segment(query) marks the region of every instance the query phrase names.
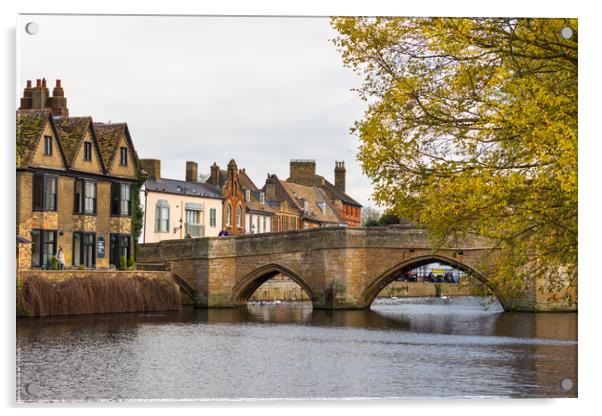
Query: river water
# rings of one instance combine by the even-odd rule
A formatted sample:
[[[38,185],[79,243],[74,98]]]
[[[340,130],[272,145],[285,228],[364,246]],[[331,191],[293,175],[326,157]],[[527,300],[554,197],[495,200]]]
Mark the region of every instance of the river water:
[[[178,312],[154,314],[117,314],[56,318],[22,319],[17,322],[17,400],[21,402],[172,399],[279,398],[396,398],[577,397],[577,313],[504,313],[497,303],[486,307],[482,298],[458,297],[446,302],[436,298],[418,298],[399,300],[377,300],[369,311],[313,311],[310,304],[250,305],[245,308],[208,310],[187,308]]]

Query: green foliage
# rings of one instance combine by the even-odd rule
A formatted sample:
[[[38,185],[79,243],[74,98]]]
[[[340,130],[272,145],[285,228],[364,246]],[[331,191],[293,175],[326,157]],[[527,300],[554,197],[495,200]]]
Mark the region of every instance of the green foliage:
[[[58,270],[58,266],[59,264],[58,260],[56,256],[52,256],[51,261],[51,269],[54,270]]]
[[[127,261],[126,256],[121,256],[120,261],[120,270],[127,270]]]
[[[134,247],[134,253],[138,252],[137,251],[137,246],[139,237],[142,229],[144,212],[143,212],[140,201],[140,189],[148,177],[139,171],[137,173],[137,178],[136,182],[132,186],[132,236]]]
[[[79,264],[78,266],[78,270],[85,270],[86,268],[86,266],[82,264]]]
[[[574,287],[577,279],[577,100],[578,24],[576,19],[458,18],[333,18],[331,24],[338,32],[335,42],[345,65],[364,75],[364,83],[358,90],[361,98],[368,102],[368,109],[352,130],[359,135],[361,142],[358,159],[375,186],[374,200],[401,217],[428,228],[436,246],[451,237],[476,234],[489,238],[496,246],[504,249],[497,276],[505,288],[514,287],[519,290],[538,278],[546,279],[549,291],[562,287],[565,276]],[[573,37],[565,40],[559,33],[567,26],[573,29]]]
[[[135,266],[135,260],[133,255],[132,254],[128,260],[128,268],[133,269]]]

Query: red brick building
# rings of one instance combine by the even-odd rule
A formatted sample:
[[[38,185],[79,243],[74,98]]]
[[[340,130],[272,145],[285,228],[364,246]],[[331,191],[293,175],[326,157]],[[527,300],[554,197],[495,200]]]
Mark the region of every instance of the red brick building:
[[[223,203],[223,217],[222,222],[224,230],[233,235],[241,234],[245,234],[245,220],[246,204],[244,192],[238,177],[239,171],[233,158],[229,163],[226,171],[222,170],[215,162],[211,167],[210,176],[206,182],[217,186],[221,191],[224,198]]]

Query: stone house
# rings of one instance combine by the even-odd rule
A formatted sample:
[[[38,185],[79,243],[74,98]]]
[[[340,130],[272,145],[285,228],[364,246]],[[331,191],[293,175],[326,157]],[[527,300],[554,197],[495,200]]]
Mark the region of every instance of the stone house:
[[[70,117],[59,79],[50,98],[45,80],[38,80],[35,88],[28,80],[16,118],[16,233],[32,242],[18,245],[17,262],[18,269],[52,268],[52,257],[56,255],[59,247],[63,249],[66,267],[104,268],[112,265],[119,269],[121,257],[128,259],[133,254],[132,235],[132,186],[136,181],[140,166],[127,125],[94,123],[90,117]]]
[[[211,184],[203,183],[198,181],[198,163],[191,161],[186,162],[186,172],[185,181],[165,178],[161,177],[160,160],[154,159],[141,159],[141,165],[149,176],[140,190],[140,198],[144,213],[142,230],[139,239],[140,243],[151,243],[169,239],[179,239],[186,238],[189,234],[192,238],[216,236],[222,228],[223,206],[224,199],[219,188]]]
[[[222,228],[227,231],[230,235],[245,234],[246,230],[246,221],[245,214],[247,205],[242,187],[239,181],[239,173],[235,160],[231,159],[228,165],[227,170],[223,170],[214,162],[210,169],[210,176],[205,183],[216,186],[220,191],[223,197],[223,201]]]
[[[328,197],[329,201],[336,209],[339,217],[343,219],[346,224],[351,227],[357,227],[361,226],[361,211],[362,205],[349,196],[345,191],[346,173],[344,162],[335,161],[334,177],[335,183],[333,184],[320,175],[316,175],[316,165],[314,160],[291,160],[289,177],[286,182],[307,186],[314,186],[323,190]]]

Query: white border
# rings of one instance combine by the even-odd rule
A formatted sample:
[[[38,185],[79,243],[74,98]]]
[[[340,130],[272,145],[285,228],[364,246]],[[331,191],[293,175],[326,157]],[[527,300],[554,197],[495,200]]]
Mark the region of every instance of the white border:
[[[580,74],[579,117],[580,238],[579,257],[580,265],[579,330],[579,399],[565,400],[448,401],[386,401],[382,400],[332,401],[236,402],[128,403],[110,410],[122,413],[134,411],[161,415],[167,406],[231,408],[255,414],[278,413],[306,414],[315,410],[359,414],[372,410],[380,412],[430,412],[449,415],[493,415],[527,411],[566,415],[579,413],[596,404],[601,377],[600,368],[599,302],[601,273],[597,247],[601,244],[600,210],[602,199],[598,196],[602,190],[599,166],[602,153],[597,101],[602,95],[600,88],[600,17],[591,1],[551,1],[532,3],[521,0],[505,0],[496,2],[470,1],[403,1],[354,0],[326,1],[310,0],[292,2],[272,0],[212,2],[198,2],[182,0],[131,2],[121,0],[75,1],[60,0],[12,1],[0,2],[3,31],[3,46],[2,85],[6,95],[2,100],[3,147],[2,152],[4,204],[0,204],[2,223],[1,251],[3,268],[3,326],[1,391],[4,406],[14,406],[15,385],[14,368],[14,254],[14,169],[14,97],[8,91],[18,94],[15,78],[15,25],[17,13],[71,13],[138,14],[333,15],[496,16],[579,17]],[[81,413],[84,407],[86,413],[103,414],[106,410],[80,405],[62,405],[39,407],[23,406],[26,413],[41,410],[48,414]]]

